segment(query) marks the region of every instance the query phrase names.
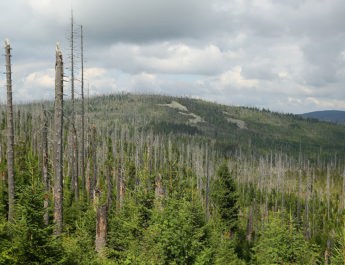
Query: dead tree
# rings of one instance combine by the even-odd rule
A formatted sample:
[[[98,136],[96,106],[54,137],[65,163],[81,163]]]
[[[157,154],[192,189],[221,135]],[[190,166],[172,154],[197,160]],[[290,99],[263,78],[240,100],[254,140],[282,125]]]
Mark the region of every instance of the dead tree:
[[[300,221],[301,202],[301,191],[302,179],[302,175],[301,168],[300,168],[298,172],[298,188],[297,186],[298,190],[297,203],[297,220]],[[299,166],[301,167],[301,165]]]
[[[107,180],[106,178],[107,186],[107,200],[108,208],[110,208],[112,201],[112,197],[111,199],[112,194],[112,190],[111,175],[111,167],[110,162],[107,166]]]
[[[10,222],[12,222],[14,215],[14,198],[15,194],[14,187],[15,183],[14,182],[14,140],[13,117],[12,94],[12,89],[11,66],[11,56],[10,52],[11,48],[8,40],[6,38],[5,45],[6,69],[7,93],[7,156],[8,178],[8,197],[9,201],[8,220]]]
[[[309,240],[310,238],[310,233],[309,216],[309,205],[311,189],[311,178],[309,166],[309,162],[308,160],[307,175],[306,189],[305,206],[305,230],[306,239]]]
[[[94,193],[95,193],[95,200],[97,205],[96,208],[96,230],[95,245],[95,249],[97,253],[101,253],[104,248],[106,244],[106,239],[108,228],[107,216],[108,212],[108,204],[107,202],[102,205],[98,205],[101,198],[101,191],[97,188]]]
[[[72,10],[71,17],[71,102],[72,106],[71,109],[72,140],[72,159],[71,163],[72,169],[72,176],[71,180],[72,190],[75,196],[75,200],[78,201],[79,195],[79,191],[78,170],[78,156],[77,139],[77,135],[75,121],[75,114],[74,83],[74,27],[73,16],[73,12]]]
[[[341,206],[340,210],[343,211],[345,207],[345,169],[344,167],[343,174],[343,183],[341,195]]]
[[[206,217],[206,221],[208,221],[209,217],[209,181],[210,183],[209,174],[209,159],[210,161],[209,154],[209,144],[207,144],[206,147],[206,179],[205,196],[205,201]]]
[[[85,185],[85,134],[85,120],[84,91],[84,68],[83,47],[83,27],[81,24],[80,28],[81,34],[81,168],[82,186],[82,190],[85,190],[86,186]]]
[[[92,175],[90,176],[89,195],[89,200],[93,200],[94,198],[94,192],[96,184],[96,169],[97,171],[96,163],[97,165],[96,156],[96,150],[97,152],[96,145],[96,129],[94,123],[92,126]]]
[[[42,181],[43,187],[46,193],[44,201],[44,207],[45,211],[44,216],[44,224],[47,225],[49,224],[49,209],[48,211],[49,205],[49,192],[50,186],[48,172],[48,150],[47,129],[48,131],[47,120],[46,111],[43,105],[42,108],[42,120],[43,124],[42,135]]]
[[[155,207],[160,210],[161,210],[163,206],[163,204],[162,204],[165,197],[165,193],[164,188],[162,182],[162,178],[161,174],[158,173],[158,174],[155,181]]]
[[[62,142],[63,138],[63,63],[62,54],[60,50],[59,45],[57,43],[56,50],[55,80],[55,104],[54,117],[55,143],[54,150],[55,158],[54,160],[55,166],[54,201],[54,221],[56,225],[55,228],[55,234],[60,235],[62,231],[63,225],[63,147]]]
[[[151,189],[151,182],[152,166],[152,137],[151,132],[148,137],[147,146],[147,168],[149,177],[148,182],[149,189]]]
[[[326,185],[327,199],[327,220],[329,220],[330,216],[330,167],[331,166],[327,165],[327,181]]]

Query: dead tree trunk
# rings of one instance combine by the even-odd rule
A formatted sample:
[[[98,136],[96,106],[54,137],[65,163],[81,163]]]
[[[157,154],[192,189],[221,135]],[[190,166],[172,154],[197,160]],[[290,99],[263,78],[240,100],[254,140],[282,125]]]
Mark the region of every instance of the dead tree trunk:
[[[341,195],[341,209],[340,207],[341,212],[344,210],[345,206],[345,169],[344,167],[343,176],[343,183]]]
[[[209,180],[209,159],[209,143],[206,147],[206,180],[205,197],[205,201],[206,217],[206,221],[208,221],[209,217]]]
[[[310,233],[309,216],[309,203],[310,199],[311,183],[311,177],[309,167],[309,162],[308,160],[307,175],[306,191],[305,208],[305,230],[306,239],[309,240],[310,238]]]
[[[55,230],[55,235],[60,235],[62,231],[63,225],[63,148],[62,144],[63,130],[63,63],[62,54],[60,50],[58,43],[56,48],[55,85],[55,106],[54,119],[55,127],[54,125],[55,135],[55,157],[54,161],[55,165],[55,173],[54,196],[54,221],[56,225]]]
[[[326,185],[327,199],[327,220],[329,220],[330,216],[330,167],[331,166],[327,165],[327,181]]]
[[[162,203],[165,196],[164,188],[162,184],[162,178],[161,174],[158,173],[158,174],[155,181],[155,207],[160,210],[162,209]]]
[[[95,249],[97,253],[101,253],[104,248],[106,244],[106,239],[108,228],[107,216],[108,210],[108,203],[104,203],[103,205],[97,205],[96,210],[96,232],[95,245]],[[97,204],[99,203],[101,196],[101,191],[97,189],[95,191],[95,199]]]
[[[302,174],[301,169],[300,167],[298,175],[298,188],[297,186],[298,190],[297,203],[297,219],[299,223],[300,220],[301,203],[301,192],[302,178]],[[301,164],[300,166],[301,167]]]
[[[85,133],[85,119],[84,98],[84,68],[83,47],[83,27],[81,24],[80,28],[81,32],[81,113],[81,163],[81,167],[82,187],[82,191],[84,191],[86,187],[85,184]]]
[[[147,166],[149,179],[148,180],[148,186],[150,190],[151,188],[151,182],[152,166],[152,139],[151,132],[148,137],[147,148]]]
[[[49,209],[48,211],[49,205],[49,192],[50,186],[48,172],[48,148],[47,131],[48,127],[47,124],[47,120],[46,111],[43,105],[42,107],[42,120],[43,124],[42,137],[42,181],[43,187],[46,193],[44,203],[44,207],[45,211],[44,216],[44,224],[47,225],[49,224]]]
[[[13,150],[14,142],[13,117],[12,94],[12,90],[11,67],[11,56],[10,52],[11,48],[8,40],[6,40],[5,43],[6,70],[7,92],[7,156],[8,178],[8,197],[9,201],[8,220],[10,222],[12,222],[14,217],[14,198],[15,194],[14,187],[15,183],[14,182],[14,148]]]
[[[94,193],[96,182],[96,169],[97,171],[96,162],[97,164],[96,159],[96,131],[94,123],[92,126],[92,169],[93,171],[91,176],[90,177],[90,181],[89,198],[90,200],[94,200]]]
[[[75,200],[78,201],[79,197],[79,191],[78,170],[78,161],[77,140],[77,136],[75,120],[75,109],[74,88],[74,27],[73,16],[73,12],[72,10],[71,17],[71,102],[72,106],[71,115],[71,121],[72,129],[71,127],[72,139],[72,159],[71,163],[72,169],[72,176],[71,180],[72,190],[75,196]]]
[[[111,175],[111,167],[110,162],[107,167],[107,180],[106,178],[107,184],[107,200],[108,208],[110,208],[112,202],[111,198],[112,194],[112,190]]]
[[[73,162],[72,167],[72,178],[73,182],[72,182],[74,194],[75,196],[75,201],[78,202],[79,198],[79,187],[78,168],[78,159],[77,140],[77,135],[75,126],[73,126],[72,138],[73,144],[73,152],[72,157]]]

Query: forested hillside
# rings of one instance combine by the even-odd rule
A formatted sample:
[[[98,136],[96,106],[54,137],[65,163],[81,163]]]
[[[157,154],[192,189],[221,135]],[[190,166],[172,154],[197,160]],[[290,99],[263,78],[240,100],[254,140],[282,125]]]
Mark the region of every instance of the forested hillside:
[[[326,110],[324,111],[317,111],[301,114],[302,117],[310,118],[314,118],[320,120],[344,124],[345,122],[345,111],[330,110]]]
[[[345,126],[252,108],[227,106],[194,99],[147,95],[117,94],[85,99],[85,113],[84,130],[81,121],[81,100],[75,100],[75,128],[71,124],[72,105],[70,100],[64,100],[62,110],[61,188],[56,190],[58,180],[57,125],[60,101],[13,105],[14,152],[14,214],[9,220],[7,144],[7,125],[6,106],[1,106],[0,157],[1,184],[0,189],[0,243],[1,249],[0,264],[219,264],[343,264],[344,250],[344,226],[343,221],[345,189],[345,172],[343,159]],[[85,151],[82,150],[81,137],[83,129],[85,134]]]

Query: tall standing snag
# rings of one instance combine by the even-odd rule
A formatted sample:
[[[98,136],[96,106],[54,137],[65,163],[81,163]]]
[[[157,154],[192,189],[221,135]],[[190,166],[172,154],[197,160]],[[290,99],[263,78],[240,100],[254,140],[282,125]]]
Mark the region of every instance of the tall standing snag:
[[[7,156],[8,178],[8,195],[9,201],[8,220],[10,223],[13,219],[14,215],[14,156],[14,152],[13,148],[14,144],[13,116],[12,95],[12,90],[11,67],[11,56],[10,52],[11,48],[8,40],[6,38],[5,45],[6,69],[7,93]]]
[[[96,177],[97,172],[96,161],[96,151],[97,153],[96,146],[96,129],[94,124],[92,124],[92,175],[90,176],[89,191],[89,200],[93,201],[94,199],[94,192],[96,185]]]
[[[46,193],[46,196],[44,202],[44,207],[45,211],[44,216],[44,224],[47,225],[49,224],[49,209],[48,211],[49,203],[49,197],[48,192],[49,194],[49,186],[50,186],[48,174],[48,151],[47,130],[47,120],[46,111],[43,105],[42,107],[42,119],[43,123],[42,138],[42,181],[43,187]]]
[[[63,225],[63,160],[62,138],[63,118],[63,63],[62,54],[60,50],[58,43],[56,49],[55,84],[55,107],[54,118],[55,142],[54,151],[55,157],[54,162],[55,172],[54,195],[54,221],[56,225],[55,230],[55,235],[60,235],[62,231]]]
[[[75,200],[78,201],[79,197],[79,190],[78,169],[78,163],[77,134],[75,120],[75,108],[74,87],[74,28],[73,15],[73,11],[71,11],[71,98],[72,108],[71,112],[72,138],[73,145],[72,158],[72,176],[71,180],[72,190],[75,196]]]
[[[82,111],[81,120],[81,164],[82,184],[82,190],[85,190],[86,186],[85,185],[85,138],[85,118],[84,97],[84,69],[83,48],[83,28],[81,24],[80,28],[81,32],[81,113]]]

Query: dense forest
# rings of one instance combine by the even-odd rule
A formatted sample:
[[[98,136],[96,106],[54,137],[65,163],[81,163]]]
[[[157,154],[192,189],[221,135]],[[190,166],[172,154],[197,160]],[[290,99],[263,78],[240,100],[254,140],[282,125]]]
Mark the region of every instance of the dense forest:
[[[7,89],[7,104],[0,107],[0,264],[345,264],[345,223],[344,215],[345,201],[344,126],[289,114],[278,113],[263,109],[229,106],[193,99],[154,95],[115,94],[84,98],[83,85],[81,97],[74,98],[73,70],[71,86],[72,98],[64,97],[64,70],[63,57],[58,45],[56,49],[55,82],[55,100],[12,105],[11,50],[7,40],[5,46]]]

